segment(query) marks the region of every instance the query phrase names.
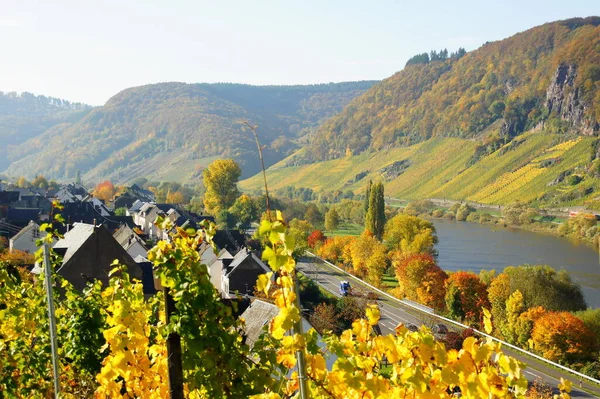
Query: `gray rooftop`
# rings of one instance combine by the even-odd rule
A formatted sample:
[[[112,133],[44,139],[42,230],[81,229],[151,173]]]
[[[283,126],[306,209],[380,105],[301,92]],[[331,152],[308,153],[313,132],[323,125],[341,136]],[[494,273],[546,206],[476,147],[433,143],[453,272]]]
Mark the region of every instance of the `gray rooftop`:
[[[53,249],[66,249],[66,252],[63,258],[63,264],[67,263],[68,261],[87,240],[94,232],[94,225],[83,223],[74,223],[73,227],[54,245]]]
[[[245,321],[244,331],[246,336],[246,342],[251,349],[258,339],[263,331],[263,327],[267,325],[279,312],[279,308],[273,304],[260,300],[255,300],[251,303],[250,307],[245,310],[240,317],[244,319]]]

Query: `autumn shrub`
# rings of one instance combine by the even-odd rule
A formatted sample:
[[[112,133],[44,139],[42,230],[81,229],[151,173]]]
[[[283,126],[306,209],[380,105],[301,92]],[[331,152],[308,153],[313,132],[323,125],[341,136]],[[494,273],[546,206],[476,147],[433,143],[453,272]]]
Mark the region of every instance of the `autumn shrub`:
[[[568,312],[547,312],[535,321],[531,336],[533,348],[543,356],[548,359],[556,362],[569,363],[588,360],[593,357],[598,346],[593,332],[586,327],[582,320],[574,316]]]

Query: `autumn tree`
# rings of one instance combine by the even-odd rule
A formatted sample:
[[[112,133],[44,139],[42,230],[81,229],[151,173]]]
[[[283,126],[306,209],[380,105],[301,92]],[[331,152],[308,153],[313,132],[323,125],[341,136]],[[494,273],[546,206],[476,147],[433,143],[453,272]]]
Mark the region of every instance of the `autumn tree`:
[[[380,285],[382,276],[387,267],[387,250],[384,244],[380,242],[371,234],[366,230],[360,237],[349,244],[354,274],[362,278],[366,278],[368,282],[376,286]]]
[[[47,189],[49,185],[49,184],[46,178],[42,175],[38,175],[32,180],[31,185],[34,187],[43,189]]]
[[[27,188],[31,186],[31,184],[24,176],[20,176],[16,183],[17,187],[22,188]]]
[[[512,327],[514,331],[515,343],[520,346],[528,349],[530,345],[529,344],[535,321],[547,313],[545,309],[541,306],[537,306],[529,309],[519,315],[515,325]]]
[[[313,327],[321,334],[328,332],[339,333],[341,327],[336,308],[333,304],[322,303],[317,305],[313,312],[310,316],[310,322]]]
[[[238,164],[233,159],[219,159],[211,163],[203,172],[203,179],[206,190],[204,197],[204,204],[206,212],[215,215],[221,210],[230,208],[232,206],[239,195],[237,184],[239,178],[241,174],[241,170]]]
[[[393,262],[393,266],[398,280],[400,292],[407,298],[431,307],[437,310],[443,310],[445,306],[445,281],[448,277],[446,273],[436,264],[434,259],[431,255],[425,254],[411,254]]]
[[[326,213],[325,218],[325,229],[329,231],[332,231],[337,229],[339,225],[339,215],[335,207],[331,207],[331,209]]]
[[[112,182],[107,180],[97,184],[93,192],[95,197],[102,200],[107,201],[112,200],[116,192],[116,189]]]
[[[377,240],[381,240],[383,237],[385,225],[385,213],[384,190],[383,183],[379,182],[372,185],[369,197],[369,207],[365,217],[365,229],[373,234]]]
[[[182,192],[178,191],[172,191],[174,192],[169,191],[166,198],[166,202],[170,204],[184,204],[185,202],[184,196]]]
[[[254,200],[247,194],[244,194],[236,199],[234,203],[230,209],[230,211],[237,220],[242,227],[245,228],[249,227],[252,222],[258,220],[258,208]]]
[[[523,296],[519,290],[515,290],[506,301],[506,322],[501,330],[504,338],[510,343],[515,343],[517,339],[516,329],[520,314],[525,310],[525,308]]]
[[[438,242],[435,228],[431,222],[418,217],[402,214],[398,214],[388,221],[385,226],[385,233],[383,237],[388,246],[391,251],[398,251],[403,254],[407,254],[426,253],[432,255],[435,253],[434,245]]]
[[[568,312],[549,312],[544,315],[535,321],[533,331],[531,336],[534,349],[539,352],[546,358],[553,361],[570,363],[588,359],[592,356],[596,348],[595,338],[593,333],[589,330],[581,320]]]
[[[487,295],[486,287],[476,274],[469,272],[460,271],[451,274],[446,283],[446,292],[447,290],[446,300],[447,304],[457,300],[460,302],[452,306],[460,305],[465,320],[474,323],[479,323],[482,319],[482,308],[489,308],[489,303]],[[448,306],[449,310],[452,307]]]
[[[308,244],[309,247],[314,249],[321,245],[327,238],[323,233],[321,230],[315,230],[308,236],[307,240]]]

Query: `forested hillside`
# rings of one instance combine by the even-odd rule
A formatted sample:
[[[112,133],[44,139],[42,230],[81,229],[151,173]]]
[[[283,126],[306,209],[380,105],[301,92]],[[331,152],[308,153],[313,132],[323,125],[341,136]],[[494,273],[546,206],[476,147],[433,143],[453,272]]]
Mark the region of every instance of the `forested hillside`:
[[[443,52],[430,59],[426,54],[417,55],[399,72],[371,88],[368,92],[352,101],[342,112],[324,123],[319,129],[311,145],[298,162],[320,161],[357,153],[413,144],[436,136],[471,138],[484,136],[497,146],[530,129],[543,126],[555,132],[571,131],[587,135],[598,134],[600,127],[600,17],[573,19],[545,24],[497,42],[487,43],[475,51],[465,54],[459,52],[450,56]]]
[[[592,17],[545,24],[501,41],[487,44],[470,53],[459,52],[450,55],[445,51],[420,54],[410,59],[404,70],[374,86],[364,94],[351,102],[342,112],[323,123],[316,133],[311,144],[269,169],[272,187],[304,187],[322,191],[345,190],[361,191],[369,179],[386,181],[386,193],[401,198],[447,198],[501,204],[530,200],[542,206],[583,205],[599,209],[600,171],[600,141],[596,138],[600,132],[600,17]],[[259,178],[244,181],[243,187],[249,190],[260,188]]]
[[[7,157],[12,147],[23,143],[28,140],[39,135],[54,126],[60,124],[66,124],[77,121],[92,108],[84,104],[74,103],[57,98],[42,96],[37,96],[26,92],[19,94],[14,92],[6,93],[0,92],[0,170],[5,169],[9,164]]]
[[[199,178],[201,168],[216,158],[234,158],[241,164],[244,176],[249,176],[258,171],[259,164],[253,135],[243,127],[242,120],[258,126],[258,133],[263,145],[267,146],[265,153],[267,165],[275,163],[296,149],[298,139],[308,134],[325,118],[337,113],[351,100],[372,86],[376,82],[350,82],[346,83],[303,86],[254,86],[235,84],[200,84],[164,83],[132,88],[118,93],[103,106],[94,109],[78,122],[56,126],[17,147],[11,147],[8,152],[8,174],[30,176],[41,174],[54,178],[65,179],[74,177],[77,170],[81,170],[86,180],[109,179],[122,182],[139,177],[185,181]]]

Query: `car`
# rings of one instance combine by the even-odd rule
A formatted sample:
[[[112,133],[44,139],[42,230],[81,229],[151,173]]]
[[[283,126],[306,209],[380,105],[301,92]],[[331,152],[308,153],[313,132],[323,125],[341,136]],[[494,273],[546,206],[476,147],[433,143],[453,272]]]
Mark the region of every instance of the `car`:
[[[448,333],[448,329],[446,325],[442,324],[437,324],[432,327],[432,332],[435,334],[446,334]]]
[[[419,327],[414,324],[407,324],[406,326],[409,331],[414,332],[418,331],[419,329]]]
[[[351,286],[349,282],[347,281],[342,281],[340,284],[340,293],[342,296],[346,296],[350,295],[351,290]]]

